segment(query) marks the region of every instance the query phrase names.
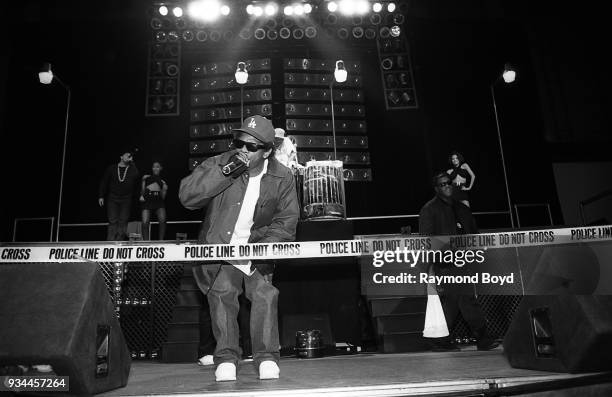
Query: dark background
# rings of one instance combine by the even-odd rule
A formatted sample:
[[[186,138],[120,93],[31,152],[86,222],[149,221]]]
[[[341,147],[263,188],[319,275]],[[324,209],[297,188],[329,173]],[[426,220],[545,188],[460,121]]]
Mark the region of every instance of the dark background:
[[[447,157],[452,149],[460,150],[478,177],[471,198],[473,211],[504,211],[507,204],[489,85],[499,76],[505,62],[511,62],[518,71],[516,84],[495,86],[513,203],[550,202],[556,224],[563,224],[552,169],[552,162],[610,161],[610,94],[612,84],[606,60],[607,34],[603,11],[590,6],[566,8],[558,3],[533,2],[423,0],[406,2],[404,31],[410,42],[419,109],[386,111],[375,48],[313,48],[301,47],[274,49],[254,46],[219,53],[205,49],[183,53],[181,113],[178,117],[144,117],[149,32],[146,1],[25,1],[4,8],[0,65],[0,130],[3,172],[0,241],[10,241],[14,217],[56,216],[59,186],[66,94],[60,84],[40,85],[37,75],[41,62],[48,61],[72,90],[72,98],[61,223],[106,222],[105,210],[97,207],[98,182],[106,166],[117,161],[122,147],[138,147],[137,164],[141,172],[148,171],[152,158],[161,158],[165,165],[164,175],[170,187],[167,203],[169,220],[198,220],[203,214],[183,209],[177,199],[178,181],[188,173],[188,91],[190,63],[231,59],[235,56],[353,56],[363,61],[367,120],[374,181],[370,183],[347,183],[347,209],[349,217],[413,214],[433,195],[429,182],[433,170],[448,168]],[[373,226],[356,225],[356,232],[397,232],[396,223]],[[104,239],[104,228],[93,228],[91,233],[65,237],[72,239]],[[503,217],[480,222],[494,228],[509,226],[508,219]]]

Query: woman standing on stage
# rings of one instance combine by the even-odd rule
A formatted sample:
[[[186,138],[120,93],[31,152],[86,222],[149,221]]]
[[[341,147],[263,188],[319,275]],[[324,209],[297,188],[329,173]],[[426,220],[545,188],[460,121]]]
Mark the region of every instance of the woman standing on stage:
[[[476,177],[473,171],[465,161],[464,157],[458,151],[453,151],[449,157],[449,161],[452,167],[453,168],[447,170],[448,173],[455,188],[454,191],[454,198],[469,207],[470,207],[467,191],[472,189]]]
[[[160,177],[162,166],[159,161],[155,161],[152,166],[152,175],[144,175],[142,179],[142,183],[140,200],[142,203],[142,214],[143,240],[150,240],[149,230],[151,211],[155,211],[159,224],[159,232],[158,234],[159,240],[164,240],[166,225],[166,218],[165,199],[169,185]]]

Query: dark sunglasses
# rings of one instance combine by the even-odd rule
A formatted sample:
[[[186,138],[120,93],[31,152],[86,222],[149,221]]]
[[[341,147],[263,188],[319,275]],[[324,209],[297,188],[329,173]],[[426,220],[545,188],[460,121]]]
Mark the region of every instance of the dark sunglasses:
[[[256,152],[261,149],[266,149],[267,146],[262,144],[257,144],[249,142],[246,142],[242,140],[238,139],[233,139],[233,144],[236,149],[240,149],[244,146],[247,146],[246,147],[249,152]]]
[[[447,186],[451,186],[452,184],[452,182],[448,181],[446,182],[442,182],[437,184],[437,186],[441,188]]]

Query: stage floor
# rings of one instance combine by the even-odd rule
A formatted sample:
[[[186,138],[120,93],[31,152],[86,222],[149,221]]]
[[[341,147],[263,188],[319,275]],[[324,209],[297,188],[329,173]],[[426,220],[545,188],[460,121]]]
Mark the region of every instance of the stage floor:
[[[550,395],[558,395],[560,390],[573,391],[570,395],[608,395],[612,395],[612,373],[585,374],[575,375],[516,369],[510,367],[500,348],[487,352],[480,352],[472,347],[459,352],[445,353],[364,354],[313,359],[282,358],[280,363],[281,375],[279,380],[259,381],[253,362],[241,362],[238,369],[238,380],[233,382],[214,382],[214,366],[201,367],[196,364],[167,364],[155,362],[133,362],[127,387],[101,394],[106,397],[115,396],[172,395],[181,394],[216,396],[303,396],[307,395],[374,396],[451,395],[498,395],[542,392],[547,395],[547,390],[553,390]]]

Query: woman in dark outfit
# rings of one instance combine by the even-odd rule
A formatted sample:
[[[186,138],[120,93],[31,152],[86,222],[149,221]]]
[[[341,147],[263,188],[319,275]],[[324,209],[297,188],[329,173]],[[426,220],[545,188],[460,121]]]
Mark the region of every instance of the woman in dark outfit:
[[[159,224],[159,231],[158,236],[159,240],[163,240],[165,235],[166,223],[166,219],[165,198],[167,193],[168,187],[165,181],[161,178],[160,174],[162,169],[161,163],[156,161],[152,166],[152,175],[144,175],[142,179],[141,195],[140,200],[142,203],[143,240],[150,240],[149,229],[150,219],[152,210],[156,212],[157,217]]]
[[[473,171],[465,161],[464,157],[459,152],[453,151],[449,157],[449,161],[453,168],[447,170],[448,173],[452,182],[455,187],[454,192],[454,198],[470,208],[467,191],[472,189],[476,177]]]

